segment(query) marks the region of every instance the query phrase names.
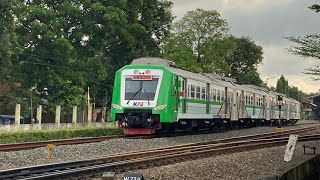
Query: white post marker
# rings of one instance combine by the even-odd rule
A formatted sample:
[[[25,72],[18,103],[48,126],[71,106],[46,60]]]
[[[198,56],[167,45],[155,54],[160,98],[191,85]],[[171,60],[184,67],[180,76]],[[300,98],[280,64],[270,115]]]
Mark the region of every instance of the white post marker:
[[[20,124],[20,114],[21,108],[20,104],[16,104],[15,113],[15,122],[16,124]]]
[[[289,137],[288,144],[287,144],[285,153],[284,160],[285,162],[289,162],[292,159],[296,145],[296,143],[298,139],[298,135],[290,135]]]
[[[61,106],[59,105],[56,106],[55,122],[55,123],[59,125],[60,125],[60,124],[61,120],[60,122],[61,110]]]
[[[42,122],[42,105],[38,105],[40,106],[37,108],[37,119],[40,125]]]
[[[72,120],[72,123],[75,124],[76,124],[77,120],[77,106],[73,106]]]

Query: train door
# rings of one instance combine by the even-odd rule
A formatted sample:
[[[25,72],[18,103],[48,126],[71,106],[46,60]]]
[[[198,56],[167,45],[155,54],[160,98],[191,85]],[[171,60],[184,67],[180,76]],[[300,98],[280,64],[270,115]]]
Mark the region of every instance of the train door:
[[[176,88],[175,92],[177,101],[176,106],[177,104],[176,108],[177,112],[182,113],[184,113],[185,107],[184,109],[185,101],[184,95],[185,93],[184,94],[185,87],[185,83],[184,78],[176,76],[178,77],[174,78],[176,79],[175,84],[176,82]]]
[[[210,110],[210,99],[208,98],[212,98],[210,96],[210,85],[208,82],[206,85],[206,91],[205,89],[206,93],[205,95],[206,107],[206,114],[209,114]]]
[[[238,93],[240,95],[238,103],[239,104],[238,108],[239,106],[238,111],[238,118],[242,119],[244,118],[245,106],[245,95],[243,90],[239,90]]]
[[[226,86],[224,89],[224,100],[223,98],[224,102],[225,106],[224,105],[225,118],[231,118],[230,107],[230,97],[228,92],[228,88]],[[222,97],[222,94],[221,95]]]
[[[262,115],[263,119],[266,119],[266,108],[267,110],[266,105],[266,97],[264,94],[262,97]]]
[[[182,113],[186,113],[186,99],[188,94],[187,89],[187,79],[185,78],[184,77],[180,83],[181,83],[181,90],[179,94],[179,96],[181,100],[181,109]]]
[[[232,110],[232,119],[230,120],[238,120],[238,109],[239,95],[235,87],[233,90],[233,95]]]

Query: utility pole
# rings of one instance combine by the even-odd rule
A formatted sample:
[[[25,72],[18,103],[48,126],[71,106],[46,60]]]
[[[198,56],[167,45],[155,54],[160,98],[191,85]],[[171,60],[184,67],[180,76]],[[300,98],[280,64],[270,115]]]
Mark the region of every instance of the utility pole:
[[[33,99],[32,101],[33,93],[33,89],[31,89],[30,102],[30,123],[33,124]],[[24,125],[24,122],[23,123]]]

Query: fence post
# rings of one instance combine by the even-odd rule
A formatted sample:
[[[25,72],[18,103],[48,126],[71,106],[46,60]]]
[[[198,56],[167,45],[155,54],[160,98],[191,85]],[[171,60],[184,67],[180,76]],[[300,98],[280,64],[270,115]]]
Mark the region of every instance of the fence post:
[[[77,106],[73,106],[73,110],[72,119],[72,123],[76,125],[77,119]]]
[[[42,122],[42,105],[38,105],[40,106],[37,108],[37,119],[40,125]]]
[[[89,105],[88,108],[88,124],[91,124],[92,120],[92,105]]]
[[[20,124],[20,111],[21,109],[20,104],[16,104],[15,111],[15,124]]]
[[[59,125],[60,123],[61,110],[61,106],[59,105],[57,105],[56,108],[55,121],[55,123]]]

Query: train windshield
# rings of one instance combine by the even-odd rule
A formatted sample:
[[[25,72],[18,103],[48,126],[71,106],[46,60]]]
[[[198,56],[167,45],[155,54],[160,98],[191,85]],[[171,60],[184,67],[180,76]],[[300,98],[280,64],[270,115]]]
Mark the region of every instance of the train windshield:
[[[156,92],[159,79],[160,78],[152,78],[152,80],[132,80],[132,78],[126,78],[125,81],[125,100],[147,100],[151,101],[154,100]]]

